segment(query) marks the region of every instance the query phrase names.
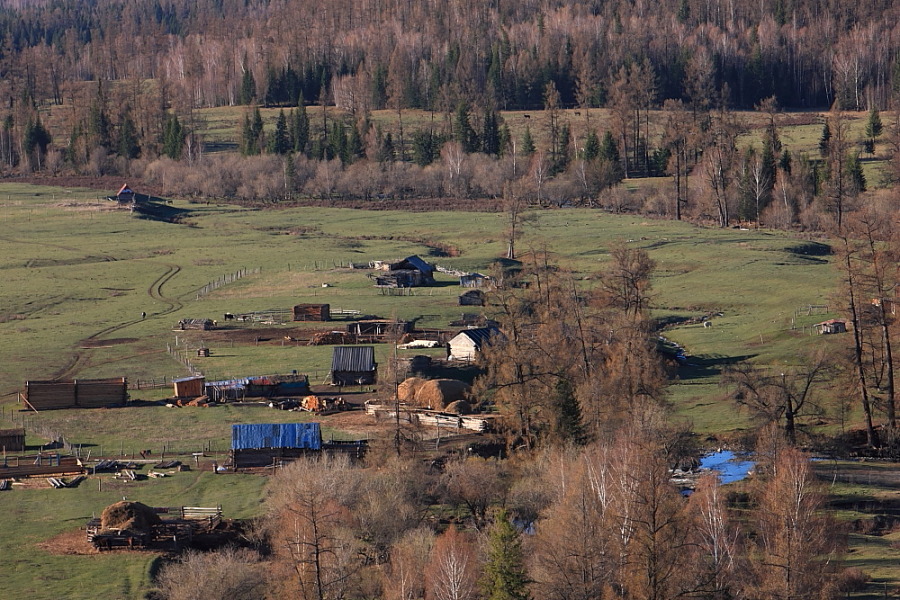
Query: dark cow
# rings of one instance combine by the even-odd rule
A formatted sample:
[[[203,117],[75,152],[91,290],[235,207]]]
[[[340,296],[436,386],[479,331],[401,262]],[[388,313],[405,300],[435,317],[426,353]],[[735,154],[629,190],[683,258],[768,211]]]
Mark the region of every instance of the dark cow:
[[[224,313],[224,320],[227,321],[231,320],[235,320],[235,315],[232,313]]]

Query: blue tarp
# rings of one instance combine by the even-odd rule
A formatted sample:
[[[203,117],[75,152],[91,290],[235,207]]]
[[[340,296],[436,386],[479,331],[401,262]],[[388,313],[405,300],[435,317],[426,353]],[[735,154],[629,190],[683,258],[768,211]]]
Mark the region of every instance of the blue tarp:
[[[315,422],[311,423],[257,424],[247,424],[233,425],[232,438],[232,450],[238,450],[268,448],[299,448],[315,450],[320,450],[322,445],[321,438],[320,423]]]

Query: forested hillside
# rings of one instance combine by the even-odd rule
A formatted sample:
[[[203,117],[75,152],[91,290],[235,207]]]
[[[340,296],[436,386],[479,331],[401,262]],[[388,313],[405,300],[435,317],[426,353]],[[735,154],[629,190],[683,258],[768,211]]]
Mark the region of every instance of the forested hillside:
[[[837,1],[785,0],[738,2],[731,0],[617,0],[426,2],[371,0],[320,3],[310,0],[155,0],[151,2],[92,0],[82,2],[40,1],[6,2],[0,18],[5,96],[62,102],[71,81],[160,79],[168,82],[181,104],[197,107],[247,103],[251,81],[261,102],[293,105],[301,93],[308,100],[319,100],[323,93],[340,105],[361,111],[388,107],[450,109],[461,99],[503,110],[543,108],[546,83],[554,82],[564,107],[614,104],[629,74],[656,84],[645,92],[661,99],[676,98],[702,105],[710,103],[715,90],[728,85],[727,101],[736,108],[751,108],[764,98],[775,95],[783,106],[794,108],[827,107],[838,97],[846,108],[857,109],[873,103],[884,107],[898,81],[898,8],[889,0],[854,3]]]

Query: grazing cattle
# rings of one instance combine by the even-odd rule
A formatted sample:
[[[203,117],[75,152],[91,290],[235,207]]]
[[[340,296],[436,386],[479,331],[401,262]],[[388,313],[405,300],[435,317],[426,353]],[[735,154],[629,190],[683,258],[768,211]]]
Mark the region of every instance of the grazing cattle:
[[[144,319],[146,318],[146,312],[142,311],[141,314],[141,318]]]
[[[581,116],[581,112],[579,111],[575,111],[574,114],[576,116]]]
[[[704,328],[710,328],[712,325],[713,324],[709,321],[705,321],[704,324]]]
[[[232,313],[224,313],[224,320],[226,321],[233,320],[235,319],[235,315]]]
[[[523,116],[525,119],[529,119],[532,117],[528,114],[524,114]]]

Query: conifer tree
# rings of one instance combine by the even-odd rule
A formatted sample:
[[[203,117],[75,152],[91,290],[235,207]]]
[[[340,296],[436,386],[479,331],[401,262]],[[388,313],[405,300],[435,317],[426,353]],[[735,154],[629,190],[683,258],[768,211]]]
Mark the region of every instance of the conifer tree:
[[[535,145],[530,129],[527,125],[524,135],[523,133],[522,146],[522,155],[530,155],[534,153],[536,149]]]
[[[291,137],[294,151],[300,153],[307,153],[309,141],[310,123],[302,93],[299,98],[296,110],[292,112],[291,133]]]
[[[488,534],[487,562],[484,567],[484,573],[481,583],[484,600],[531,600],[526,586],[529,582],[524,563],[524,554],[519,533],[513,526],[506,510],[500,510],[497,514],[493,525]]]
[[[181,124],[176,114],[171,113],[166,121],[163,134],[162,147],[162,153],[172,159],[180,159],[182,152],[185,138],[187,133]]]
[[[269,149],[271,153],[282,155],[287,154],[291,149],[291,142],[288,130],[286,117],[282,109],[277,117],[275,132],[271,140]]]

